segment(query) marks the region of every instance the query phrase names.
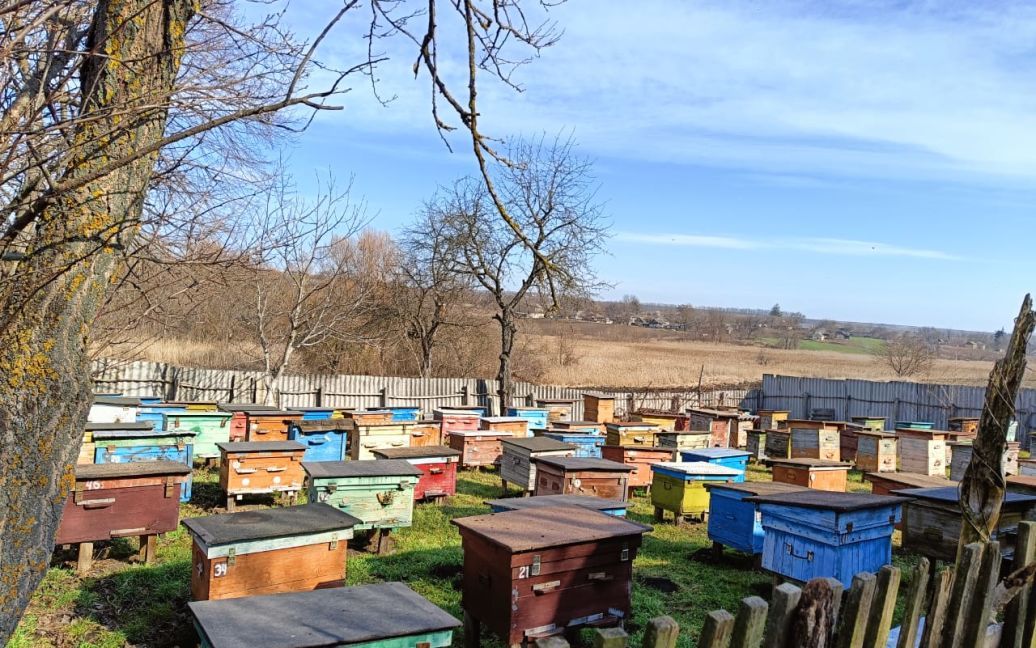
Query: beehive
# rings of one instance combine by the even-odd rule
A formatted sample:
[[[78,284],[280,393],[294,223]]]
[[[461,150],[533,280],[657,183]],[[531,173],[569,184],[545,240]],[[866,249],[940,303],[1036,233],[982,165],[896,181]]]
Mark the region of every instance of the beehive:
[[[155,535],[176,529],[178,523],[180,491],[191,469],[181,463],[160,460],[147,462],[77,465],[74,485],[66,500],[54,541],[56,545],[79,544],[79,572],[90,568],[94,542],[134,536],[140,537],[140,559],[150,563],[155,559]]]
[[[227,498],[226,505],[228,511],[234,511],[235,503],[247,495],[280,493],[294,499],[302,488],[304,476],[301,466],[306,447],[300,443],[293,441],[276,442],[246,442],[217,444],[221,453],[220,472],[220,486]]]
[[[629,475],[634,469],[621,463],[600,459],[570,457],[543,457],[536,460],[537,478],[535,495],[559,495],[566,494],[587,495],[623,501],[627,501]]]
[[[246,433],[246,440],[253,442],[284,441],[289,440],[289,428],[292,423],[300,422],[303,418],[303,412],[288,410],[278,410],[276,411],[251,411],[247,412],[248,419]]]
[[[625,517],[628,503],[591,496],[575,495],[542,495],[531,497],[513,497],[486,501],[494,513],[535,508],[566,506],[574,506],[586,508],[611,515]]]
[[[926,488],[898,490],[893,493],[906,498],[903,506],[902,545],[904,549],[937,560],[955,561],[963,521],[960,508],[958,487],[952,486],[940,488]],[[998,521],[992,537],[1001,542],[1001,551],[1009,555],[1013,552],[1013,545],[1018,523],[1024,519],[1031,519],[1036,510],[1036,497],[1008,491],[1002,504]]]
[[[570,399],[536,399],[536,407],[548,409],[548,425],[554,425],[558,423],[572,421],[574,418],[576,400]]]
[[[489,466],[499,465],[502,458],[502,440],[512,438],[512,434],[508,432],[495,432],[487,430],[464,431],[452,430],[449,435],[450,447],[461,452],[461,466],[465,468],[478,468]]]
[[[659,429],[651,424],[640,422],[623,422],[614,421],[606,423],[606,445],[624,445],[657,446],[655,435]]]
[[[283,592],[302,591],[340,586],[345,583],[346,571],[347,541],[353,537],[353,528],[360,520],[325,504],[302,505],[186,519],[181,523],[193,537],[191,581],[192,600],[217,600]]]
[[[88,463],[130,463],[161,460],[177,462],[191,468],[193,457],[194,432],[153,429],[151,423],[89,423],[85,426],[91,436],[95,454]],[[192,493],[192,475],[189,473],[181,489],[180,498],[183,502],[190,501]]]
[[[575,456],[576,446],[544,437],[531,437],[533,438],[502,439],[502,457],[500,465],[500,475],[505,492],[508,484],[517,486],[528,492],[534,491],[536,483],[536,460],[543,457],[570,457]]]
[[[950,472],[950,480],[955,481],[961,481],[971,460],[973,452],[973,446],[971,442],[965,443],[956,442],[947,444],[951,451]],[[1001,460],[1001,470],[1005,476],[1019,474],[1018,443],[1008,443]]]
[[[137,413],[142,404],[139,399],[126,397],[95,395],[88,413],[87,421],[93,423],[131,423],[136,422]]]
[[[812,459],[780,459],[771,461],[773,478],[774,482],[790,484],[805,488],[835,492],[846,492],[849,463]]]
[[[323,502],[347,512],[360,520],[353,529],[392,529],[411,526],[415,495],[415,489],[422,472],[408,461],[399,459],[385,459],[336,462],[307,462],[302,465],[306,475],[309,502]]]
[[[766,432],[765,445],[765,454],[770,459],[791,458],[791,435],[790,431],[784,430],[769,430]]]
[[[898,438],[898,451],[901,471],[936,476],[945,476],[947,447],[944,432],[932,430],[904,428],[895,430]]]
[[[709,447],[711,437],[710,433],[698,431],[682,430],[684,431],[660,431],[655,435],[658,446],[673,448],[679,450],[691,450]]]
[[[761,520],[759,502],[744,500],[748,497],[768,495],[798,491],[803,489],[795,485],[771,482],[728,483],[705,483],[704,487],[709,494],[708,537],[714,542],[714,548],[725,546],[748,554],[761,554],[763,546],[764,536]]]
[[[407,448],[374,450],[373,453],[376,459],[385,459],[406,460],[423,473],[416,484],[414,497],[416,501],[432,500],[439,501],[444,497],[456,495],[456,473],[461,453],[454,449],[442,446],[420,446]]]
[[[549,428],[549,411],[545,408],[521,407],[511,407],[507,409],[507,416],[521,418],[527,420],[527,430],[543,430]]]
[[[607,423],[615,420],[615,397],[597,393],[583,393],[584,411],[584,416],[586,420],[602,423]]]
[[[735,479],[743,478],[743,472],[719,464],[704,462],[685,462],[681,463],[658,463],[651,466],[654,481],[651,493],[651,502],[654,507],[655,519],[661,521],[666,510],[674,514],[674,521],[678,524],[686,517],[691,516],[705,518],[709,508],[709,493],[704,487],[706,483],[733,483]]]
[[[509,432],[515,437],[528,437],[530,428],[528,419],[516,416],[508,416],[504,417],[484,417],[480,418],[480,422],[479,429],[491,431]]]
[[[978,430],[978,426],[980,419],[977,417],[953,417],[948,419],[948,425],[949,431],[958,432],[970,436],[975,436]]]
[[[633,414],[632,419],[636,422],[642,422],[650,424],[656,427],[661,431],[670,432],[674,432],[678,430],[686,430],[689,425],[689,420],[687,416],[683,414],[663,412],[650,410],[642,410]]]
[[[193,400],[191,401],[165,401],[164,404],[169,406],[181,408],[190,412],[215,412],[219,411],[219,404],[217,401],[201,400]]]
[[[307,420],[293,421],[289,427],[289,440],[301,443],[306,447],[303,461],[340,461],[346,459],[346,451],[348,444],[348,436],[353,426],[352,422],[345,419],[326,418],[321,420]]]
[[[230,413],[197,409],[186,409],[182,412],[167,413],[165,419],[167,430],[194,432],[195,436],[193,452],[196,459],[214,459],[220,457],[219,443],[226,443],[230,441]]]
[[[229,434],[229,442],[242,442],[247,439],[248,427],[248,414],[253,411],[260,412],[265,411],[267,412],[278,411],[279,408],[273,406],[244,403],[222,403],[218,404],[219,411],[231,414],[229,425],[230,429]]]
[[[605,423],[601,423],[592,421],[559,421],[552,424],[552,429],[559,431],[569,431],[605,435],[606,431]]]
[[[784,578],[803,583],[815,578],[832,577],[840,580],[847,589],[858,572],[877,572],[885,565],[890,564],[893,527],[900,517],[903,500],[895,497],[807,490],[796,492],[745,498],[759,505],[764,537],[761,563],[764,569]]]
[[[840,433],[832,427],[820,422],[789,421],[788,425],[790,430],[790,457],[797,459],[822,459],[828,461],[840,461]],[[813,423],[819,423],[819,425],[807,425]]]
[[[461,623],[401,583],[381,583],[359,586],[257,596],[217,601],[197,601],[188,603],[202,648],[322,648],[351,646],[357,648],[448,648],[453,643],[453,631]]]
[[[760,429],[748,430],[747,436],[746,449],[749,454],[750,460],[757,462],[761,462],[767,458],[766,451],[766,445],[767,431]]]
[[[557,441],[575,446],[576,450],[574,456],[588,458],[601,458],[601,449],[606,440],[606,436],[592,433],[573,431],[554,430],[543,433],[542,436]]]
[[[839,439],[839,460],[853,463],[856,461],[859,443],[859,434],[868,430],[862,426],[852,423],[843,423],[837,422],[834,424],[838,427]]]
[[[1018,463],[1019,465],[1019,470],[1018,474],[1022,476],[1036,476],[1036,459],[1031,458],[1029,459],[1020,459]]]
[[[386,409],[380,409],[376,410],[347,410],[343,412],[344,417],[353,420],[357,426],[373,426],[390,425],[398,422],[394,418],[393,412]]]
[[[758,425],[759,429],[766,431],[773,429],[779,429],[784,427],[784,423],[790,416],[790,411],[786,410],[758,410],[756,413],[759,418]]]
[[[872,483],[872,493],[878,495],[889,495],[894,491],[912,488],[932,488],[953,486],[955,484],[944,477],[922,475],[918,474],[897,472],[869,472],[864,475],[864,480]]]
[[[728,448],[704,448],[706,449],[686,450],[680,452],[681,460],[685,462],[703,462],[716,464],[739,471],[740,475],[735,481],[740,482],[744,481],[744,477],[750,455],[747,451]]]
[[[602,455],[604,459],[624,464],[634,469],[629,478],[628,486],[631,490],[637,488],[650,488],[652,483],[653,475],[650,468],[652,464],[663,462],[673,462],[678,460],[678,452],[675,448],[640,446],[616,446],[604,445],[602,449]]]
[[[392,413],[392,422],[401,423],[415,423],[419,421],[421,413],[421,408],[413,406],[396,406],[384,408]]]
[[[866,431],[857,433],[858,441],[855,464],[857,469],[866,472],[895,472],[897,468],[897,439],[895,435],[879,431]]]
[[[356,422],[349,432],[349,448],[350,458],[354,460],[370,460],[374,458],[373,451],[377,449],[395,449],[409,447],[411,439],[411,435],[405,424],[392,422],[371,424]]]
[[[631,612],[632,566],[645,533],[650,527],[580,507],[556,507],[531,509],[456,519],[452,521],[460,530],[464,555],[462,604],[472,632],[477,632],[483,623],[507,645],[515,646],[540,637],[557,634],[583,626],[617,624],[629,618]]]
[[[699,408],[688,409],[689,421],[689,426],[691,430],[712,432],[710,445],[714,447],[730,447],[732,440],[736,445],[737,439],[737,427],[740,414],[735,411],[729,411]]]
[[[886,418],[874,416],[853,416],[850,420],[866,429],[874,431],[884,431],[885,429]]]
[[[435,420],[440,422],[444,444],[450,444],[449,437],[452,432],[474,431],[479,429],[482,414],[466,410],[450,409],[436,409],[434,412]]]
[[[415,423],[409,430],[411,447],[439,446],[445,445],[443,438],[441,425],[438,421],[430,420],[422,420]]]

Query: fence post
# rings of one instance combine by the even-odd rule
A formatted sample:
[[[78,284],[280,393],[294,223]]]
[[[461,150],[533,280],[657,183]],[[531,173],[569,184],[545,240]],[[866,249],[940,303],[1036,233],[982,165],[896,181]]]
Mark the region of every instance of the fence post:
[[[852,398],[851,394],[846,393],[845,402],[846,400],[845,408],[844,421],[851,421],[851,410]]]
[[[647,626],[643,637],[642,648],[675,648],[679,635],[679,625],[674,619],[668,616],[662,616],[650,620]]]
[[[855,575],[848,593],[838,626],[838,631],[835,644],[837,648],[864,648],[864,640],[867,628],[867,621],[869,616],[876,584],[876,577],[870,573],[862,572]]]
[[[387,387],[382,387],[379,391],[379,399],[381,408],[386,408],[388,405]]]
[[[917,568],[914,572],[913,578],[905,602],[905,606],[900,628],[899,640],[896,648],[914,648],[917,644],[917,633],[925,599],[929,580],[930,564],[928,558],[922,557],[919,561]]]
[[[616,627],[610,628],[596,629],[593,633],[592,644],[593,648],[626,648],[628,640],[628,635],[622,628]]]
[[[752,596],[742,599],[736,618],[731,638],[731,645],[740,648],[758,648],[762,642],[765,628],[768,606],[766,601],[756,596]]]
[[[258,382],[254,376],[251,380],[252,384],[251,389],[251,401],[253,404],[258,402]]]
[[[470,390],[467,384],[461,386],[462,405],[466,406],[470,404]]]
[[[892,424],[894,429],[897,421],[900,419],[900,400],[898,397],[893,400],[893,419]]]
[[[315,407],[323,407],[323,393],[322,386],[318,385],[315,390]]]
[[[179,368],[173,368],[172,372],[172,376],[169,387],[169,394],[166,400],[175,401],[179,399],[179,380],[180,372]]]
[[[790,627],[793,613],[797,607],[801,596],[801,589],[789,583],[784,583],[774,588],[765,626],[765,631],[763,648],[782,648],[785,644]]]
[[[884,565],[877,574],[877,581],[871,604],[870,615],[867,621],[867,628],[864,641],[864,646],[883,646],[887,644],[901,579],[901,573],[899,569],[890,565]]]
[[[698,644],[699,648],[727,648],[730,644],[735,618],[726,610],[716,610],[706,615],[701,635]]]
[[[1005,648],[1020,648],[1031,644],[1024,643],[1026,634],[1030,634],[1035,621],[1030,612],[1031,585],[1023,587],[1009,604],[1004,619],[1004,634],[1000,644]],[[1024,521],[1019,523],[1018,530],[1018,535],[1012,569],[1016,571],[1032,563],[1036,557],[1036,522]]]
[[[228,398],[229,402],[235,402],[236,384],[236,374],[231,374],[230,381],[230,385],[229,389]]]

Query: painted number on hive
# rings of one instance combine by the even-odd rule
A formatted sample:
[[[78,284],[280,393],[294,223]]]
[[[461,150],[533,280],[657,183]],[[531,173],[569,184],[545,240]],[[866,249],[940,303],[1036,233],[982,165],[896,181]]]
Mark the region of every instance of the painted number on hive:
[[[98,490],[102,488],[102,483],[99,481],[88,481],[85,486],[86,490]]]
[[[518,579],[527,579],[529,576],[529,566],[521,566],[519,568]]]
[[[225,576],[227,572],[227,563],[216,563],[213,570],[213,574],[216,578]]]

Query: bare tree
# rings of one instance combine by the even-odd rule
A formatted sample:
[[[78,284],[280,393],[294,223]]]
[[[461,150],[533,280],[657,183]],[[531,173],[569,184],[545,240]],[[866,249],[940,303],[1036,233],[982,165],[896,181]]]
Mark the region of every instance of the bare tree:
[[[571,141],[519,140],[507,154],[514,164],[499,168],[493,180],[513,220],[510,225],[492,217],[494,210],[493,199],[484,185],[471,178],[462,179],[436,197],[428,207],[441,227],[455,260],[454,271],[470,277],[492,296],[496,311],[494,315],[500,330],[498,377],[501,406],[510,407],[512,396],[512,356],[518,331],[518,314],[525,299],[534,290],[550,295],[555,304],[561,294],[592,293],[597,287],[591,264],[593,257],[603,249],[607,228],[595,196],[590,162],[576,156]],[[512,230],[512,224],[519,226],[520,234]]]
[[[907,377],[925,373],[930,369],[934,360],[934,352],[931,346],[922,338],[910,335],[901,335],[887,341],[885,345],[877,353],[880,362],[884,364],[898,376]]]

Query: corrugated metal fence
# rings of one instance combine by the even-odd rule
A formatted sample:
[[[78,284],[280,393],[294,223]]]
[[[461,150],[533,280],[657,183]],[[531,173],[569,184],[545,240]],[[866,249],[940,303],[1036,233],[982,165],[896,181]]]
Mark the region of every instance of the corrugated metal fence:
[[[834,410],[836,419],[847,420],[854,416],[878,416],[888,418],[890,425],[894,421],[931,421],[937,429],[947,429],[949,418],[963,416],[980,416],[985,397],[985,388],[971,386],[893,382],[878,382],[850,379],[838,380],[767,375],[763,376],[763,387],[747,395],[741,406],[751,410],[764,409],[790,410],[793,418],[808,418],[811,410],[825,408]],[[1033,417],[1036,412],[1036,389],[1022,389],[1017,399],[1018,439],[1027,448],[1029,430],[1033,427]]]
[[[281,395],[281,405],[285,407],[323,406],[372,408],[391,406],[419,405],[427,415],[435,408],[463,405],[483,405],[499,413],[496,380],[457,378],[411,378],[356,375],[292,375],[283,377],[275,386]],[[129,362],[100,359],[93,364],[95,391],[125,394],[129,396],[160,396],[168,400],[205,400],[243,402],[264,402],[261,372],[219,370],[179,367],[166,364],[140,361]],[[697,391],[617,391],[592,389],[616,396],[619,415],[640,408],[670,410],[700,405],[705,407],[742,402],[750,392],[744,389]],[[582,417],[582,394],[589,389],[517,383],[514,392],[516,401],[531,405],[538,399],[571,399],[576,401],[576,417]]]

